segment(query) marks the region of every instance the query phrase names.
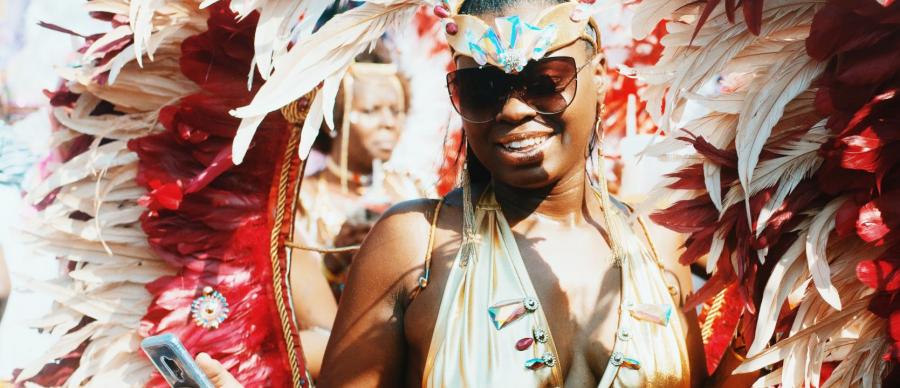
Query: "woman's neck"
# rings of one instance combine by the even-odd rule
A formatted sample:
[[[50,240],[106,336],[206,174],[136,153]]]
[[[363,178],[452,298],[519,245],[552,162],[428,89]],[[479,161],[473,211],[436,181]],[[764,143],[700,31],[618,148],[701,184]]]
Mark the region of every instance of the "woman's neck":
[[[371,184],[371,169],[366,172],[362,172],[357,169],[352,168],[352,165],[348,163],[347,173],[348,175],[347,184],[350,191],[356,192]],[[326,156],[326,168],[319,174],[328,182],[340,185],[341,180],[340,171],[340,161],[330,154]],[[354,176],[358,179],[353,179]]]
[[[358,158],[354,158],[352,154],[349,154],[347,162],[347,168],[349,172],[364,175],[372,175],[372,164],[371,159],[369,162],[358,160]],[[332,160],[336,165],[340,166],[341,156],[341,152],[340,141],[334,143],[326,157]]]
[[[589,188],[585,173],[579,170],[567,175],[551,186],[538,189],[524,189],[512,187],[496,181],[493,182],[495,196],[502,207],[506,218],[513,224],[525,219],[534,214],[569,225],[578,224],[585,221],[585,196]]]

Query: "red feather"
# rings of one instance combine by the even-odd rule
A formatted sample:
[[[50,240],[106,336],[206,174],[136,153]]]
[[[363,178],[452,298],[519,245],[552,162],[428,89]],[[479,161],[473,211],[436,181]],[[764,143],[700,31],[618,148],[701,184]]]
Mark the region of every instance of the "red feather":
[[[763,10],[763,0],[743,0],[743,14],[749,30],[753,35],[759,35],[761,31],[762,16]]]
[[[207,31],[187,39],[182,44],[181,70],[203,89],[163,109],[159,118],[166,131],[129,142],[129,148],[139,155],[138,183],[152,189],[144,201],[151,210],[142,216],[141,225],[153,250],[167,262],[179,269],[178,273],[158,279],[147,286],[154,299],[141,323],[141,334],[147,336],[165,332],[177,335],[192,354],[203,351],[220,360],[239,381],[248,386],[287,386],[291,384],[290,366],[275,303],[269,247],[272,224],[273,205],[270,190],[276,180],[274,174],[280,163],[280,152],[286,145],[287,124],[278,111],[265,119],[243,164],[235,167],[231,160],[231,143],[239,121],[228,114],[229,109],[249,101],[254,92],[246,89],[246,80],[253,54],[253,37],[257,18],[255,14],[239,21],[223,2],[211,7]],[[193,323],[190,316],[190,305],[205,286],[211,286],[225,297],[231,312],[218,329],[208,330]],[[158,374],[148,385],[167,386]],[[255,89],[261,83],[257,73]]]

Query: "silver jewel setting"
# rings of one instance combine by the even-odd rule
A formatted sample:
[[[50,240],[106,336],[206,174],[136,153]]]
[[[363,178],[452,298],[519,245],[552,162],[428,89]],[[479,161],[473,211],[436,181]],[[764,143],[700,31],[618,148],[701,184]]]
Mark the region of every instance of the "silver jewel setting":
[[[533,336],[536,341],[540,343],[545,343],[548,341],[548,337],[545,330],[537,327],[533,329]]]

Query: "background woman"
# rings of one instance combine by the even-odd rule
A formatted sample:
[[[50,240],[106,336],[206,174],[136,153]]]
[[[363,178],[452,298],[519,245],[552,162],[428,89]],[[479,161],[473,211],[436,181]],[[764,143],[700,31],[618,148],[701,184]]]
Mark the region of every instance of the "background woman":
[[[393,201],[384,187],[382,165],[390,158],[401,132],[407,105],[405,91],[396,68],[391,64],[355,63],[344,79],[335,106],[335,129],[323,128],[327,136],[320,136],[315,148],[324,154],[324,168],[305,180],[301,190],[295,243],[301,247],[293,250],[291,270],[291,286],[295,312],[300,326],[305,355],[312,375],[317,376],[337,307],[336,299],[343,287],[344,275],[354,251],[333,251],[331,247],[351,247],[360,243],[378,216]],[[373,173],[377,174],[378,182],[374,182]]]

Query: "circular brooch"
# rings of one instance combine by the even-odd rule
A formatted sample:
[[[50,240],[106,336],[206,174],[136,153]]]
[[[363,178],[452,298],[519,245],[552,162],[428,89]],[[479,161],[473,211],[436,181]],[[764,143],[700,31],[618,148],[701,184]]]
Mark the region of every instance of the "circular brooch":
[[[208,329],[216,329],[228,316],[230,311],[227,301],[223,295],[211,287],[207,286],[203,288],[203,295],[197,298],[192,302],[191,309],[191,314],[195,323],[199,326]]]

